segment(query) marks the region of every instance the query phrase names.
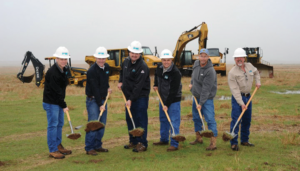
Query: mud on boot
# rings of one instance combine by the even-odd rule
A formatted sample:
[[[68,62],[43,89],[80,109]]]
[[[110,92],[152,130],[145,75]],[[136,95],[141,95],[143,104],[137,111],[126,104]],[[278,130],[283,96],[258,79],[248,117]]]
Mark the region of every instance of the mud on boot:
[[[210,141],[211,140],[209,147],[206,148],[206,150],[216,150],[217,149],[216,144],[216,137],[211,137]]]
[[[196,133],[196,140],[192,142],[189,143],[192,145],[199,144],[203,144],[203,140],[201,135],[200,134],[198,130]]]

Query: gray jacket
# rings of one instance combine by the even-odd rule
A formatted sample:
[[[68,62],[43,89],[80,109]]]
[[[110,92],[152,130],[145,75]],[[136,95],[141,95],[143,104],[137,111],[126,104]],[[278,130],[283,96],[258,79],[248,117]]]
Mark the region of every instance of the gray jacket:
[[[205,103],[207,99],[212,99],[215,97],[217,90],[217,80],[216,71],[214,70],[213,65],[210,59],[208,59],[208,63],[203,67],[200,66],[200,61],[196,60],[194,64],[193,69],[191,80],[192,87],[191,91],[193,95],[197,98],[200,98],[199,106],[200,104],[201,106]]]

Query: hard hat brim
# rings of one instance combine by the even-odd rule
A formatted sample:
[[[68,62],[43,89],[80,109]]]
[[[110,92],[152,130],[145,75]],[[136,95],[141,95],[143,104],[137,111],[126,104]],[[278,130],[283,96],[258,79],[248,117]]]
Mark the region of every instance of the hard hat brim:
[[[109,56],[109,54],[100,56],[96,54],[92,55],[96,58],[108,58]]]
[[[171,56],[163,56],[159,58],[163,59],[173,59],[175,57]]]
[[[55,57],[66,59],[71,58],[71,56],[63,56],[55,54],[52,55]]]
[[[136,53],[142,53],[143,51],[143,49],[139,50],[140,51],[132,49],[131,46],[128,46],[128,50],[131,52]]]
[[[238,56],[234,55],[233,58],[240,57],[246,57],[248,56],[240,55],[236,55]]]

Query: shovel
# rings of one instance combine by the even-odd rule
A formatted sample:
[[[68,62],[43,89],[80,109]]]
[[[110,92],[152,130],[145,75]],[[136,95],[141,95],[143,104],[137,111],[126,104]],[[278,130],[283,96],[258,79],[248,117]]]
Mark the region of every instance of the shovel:
[[[128,112],[133,125],[133,130],[129,131],[130,134],[135,137],[141,137],[143,135],[144,131],[144,129],[142,128],[136,128],[133,120],[131,112],[128,106],[126,106]],[[122,90],[122,94],[125,102],[126,104],[126,98]]]
[[[187,140],[186,139],[184,136],[180,135],[175,135],[175,132],[171,121],[167,111],[165,109],[164,111],[166,116],[169,122],[172,129],[172,138],[177,141],[179,142]],[[162,107],[164,107],[164,105],[160,95],[157,90],[155,90],[158,96],[161,103]]]
[[[79,133],[74,133],[73,130],[70,118],[69,113],[70,112],[66,111],[67,116],[71,130],[71,134],[66,134],[67,138],[75,140],[81,137],[81,134]]]
[[[94,121],[90,121],[87,125],[85,130],[86,132],[93,131],[100,129],[106,126],[105,125],[105,124],[100,122],[100,119],[104,111],[105,110],[101,110],[100,114],[99,115],[98,120]],[[110,93],[109,91],[106,97],[106,99],[103,105],[105,106],[109,97]]]
[[[228,141],[232,139],[238,135],[234,133],[234,131],[239,122],[243,115],[246,110],[245,108],[240,115],[238,119],[233,128],[231,133],[226,131],[227,132],[224,132],[222,137],[223,141]],[[248,101],[246,105],[246,109],[247,108],[255,94],[258,88],[256,87],[252,94],[252,95]]]
[[[200,116],[203,127],[203,130],[199,132],[201,136],[203,136],[207,138],[210,138],[214,136],[213,132],[211,130],[207,130],[206,131],[205,126],[201,112],[198,108],[197,109],[198,103],[196,98],[194,95],[194,98],[197,110],[198,110],[199,116]]]

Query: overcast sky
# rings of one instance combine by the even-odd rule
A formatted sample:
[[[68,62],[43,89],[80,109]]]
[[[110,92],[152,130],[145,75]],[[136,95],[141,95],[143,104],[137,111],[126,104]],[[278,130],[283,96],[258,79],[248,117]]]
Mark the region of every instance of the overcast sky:
[[[132,41],[137,40],[141,42],[143,46],[149,46],[153,52],[156,45],[159,53],[164,49],[174,50],[178,38],[182,32],[188,30],[205,21],[208,27],[208,48],[216,47],[223,51],[225,47],[229,47],[228,63],[233,63],[232,54],[237,47],[261,47],[263,51],[263,59],[273,64],[291,64],[300,63],[299,51],[300,29],[300,0],[211,0],[96,0],[0,0],[0,61],[2,65],[21,63],[26,51],[31,51],[41,62],[46,57],[52,56],[59,46],[65,46],[69,50],[73,61],[84,61],[85,55],[92,55],[98,46],[103,46],[108,49],[121,48],[126,48]],[[197,53],[198,45],[197,38],[188,44],[186,48]]]

